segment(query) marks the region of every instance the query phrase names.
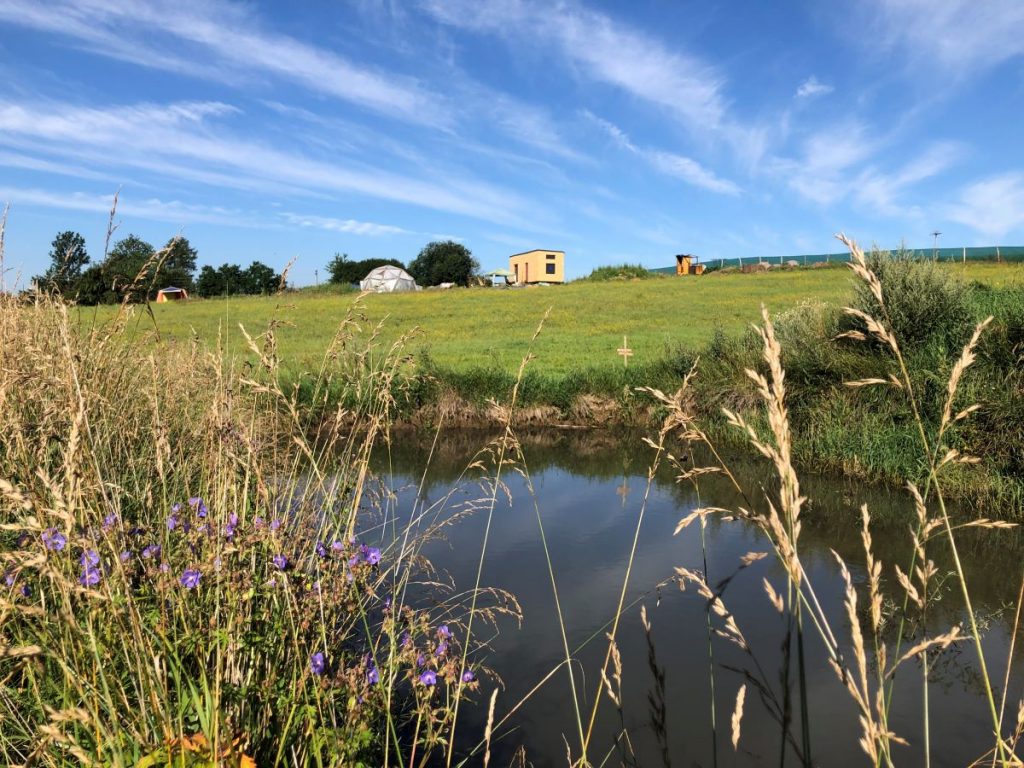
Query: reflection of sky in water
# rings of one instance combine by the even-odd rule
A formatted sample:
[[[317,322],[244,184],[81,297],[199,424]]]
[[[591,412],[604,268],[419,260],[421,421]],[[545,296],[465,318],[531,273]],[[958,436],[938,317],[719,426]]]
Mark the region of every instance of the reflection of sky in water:
[[[646,484],[643,462],[650,449],[611,443],[587,447],[584,435],[566,441],[556,438],[525,452],[553,561],[571,648],[602,632],[614,613]],[[651,488],[626,601],[642,597],[652,624],[657,661],[666,674],[668,726],[673,765],[711,765],[710,701],[703,601],[691,590],[682,594],[674,584],[660,590],[660,605],[652,587],[672,576],[674,566],[702,569],[699,525],[673,537],[677,520],[699,504],[696,494],[662,473]],[[511,590],[524,608],[523,627],[505,621],[486,662],[503,677],[506,688],[498,694],[498,718],[562,660],[561,639],[533,502],[522,476],[505,474],[513,502],[498,498],[481,583]],[[842,585],[830,547],[846,558],[856,580],[863,580],[857,506],[866,500],[881,520],[909,509],[898,493],[810,477],[803,490],[811,497],[801,541],[805,567],[841,638],[848,634],[841,605]],[[970,645],[939,658],[931,689],[933,759],[935,765],[965,765],[987,749],[990,726]],[[494,750],[494,765],[506,765],[520,743],[537,766],[565,761],[564,736],[579,754],[568,676],[563,668],[521,709]],[[853,703],[825,662],[824,650],[812,636],[808,643],[809,691],[814,762],[829,765],[864,765]],[[740,756],[732,753],[728,722],[741,675],[724,667],[751,667],[749,660],[724,640],[714,641],[719,755],[722,764],[778,764],[779,728],[749,685]],[[737,574],[723,596],[777,691],[784,625],[765,597],[761,581],[766,576],[781,590],[782,571],[770,557]],[[618,637],[624,665],[625,723],[643,766],[661,762],[648,715],[647,694],[653,682],[638,604],[622,618]],[[962,550],[979,613],[990,614],[1014,599],[1021,573],[1018,549],[1005,534],[966,537]],[[473,585],[487,513],[479,512],[446,531],[446,541],[429,543],[424,553],[463,590]],[[743,523],[712,520],[707,526],[708,564],[712,584],[735,572],[744,553],[768,549],[758,531]],[[897,762],[920,762],[921,684],[916,661],[900,668],[890,727],[919,746],[897,752]],[[405,441],[402,453],[391,456],[388,483],[399,491],[397,509],[410,510],[428,449]],[[450,449],[430,470],[422,499],[435,503],[448,492],[482,440],[464,450]],[[886,563],[885,577],[893,582],[891,563],[905,565],[909,551],[905,523],[890,523],[875,530],[875,551]],[[1011,610],[994,620],[986,639],[988,664],[1002,680]],[[576,686],[585,685],[588,714],[606,644],[599,639],[590,643],[577,655],[584,668]],[[621,726],[610,701],[603,700],[591,755],[604,755]],[[733,506],[741,502],[721,479],[702,482],[702,505]],[[484,705],[461,716],[461,737],[469,747],[483,731]],[[934,633],[961,616],[956,594],[950,594],[935,611]],[[1007,708],[1013,718],[1021,693],[1021,676],[1015,673]],[[771,480],[752,467],[740,479],[754,488]],[[479,486],[467,481],[465,492],[453,495],[452,504],[479,496]],[[948,555],[936,546],[931,554],[942,571],[949,569]]]

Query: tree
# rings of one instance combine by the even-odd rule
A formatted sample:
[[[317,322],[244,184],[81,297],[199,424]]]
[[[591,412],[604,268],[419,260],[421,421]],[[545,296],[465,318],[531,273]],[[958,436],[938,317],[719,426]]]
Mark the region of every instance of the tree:
[[[90,261],[83,236],[74,231],[62,231],[53,240],[49,256],[51,264],[44,274],[35,278],[41,287],[59,291],[66,294],[70,293],[81,276],[84,268]]]
[[[115,303],[118,297],[112,290],[105,277],[102,265],[96,264],[84,270],[74,287],[77,303],[90,306],[105,303]]]
[[[473,258],[470,250],[460,243],[448,240],[428,243],[408,266],[408,272],[416,279],[419,284],[427,286],[450,282],[466,286],[469,280],[479,268],[479,263]]]
[[[400,260],[392,259],[371,258],[359,261],[349,261],[347,254],[335,254],[334,258],[328,263],[327,268],[330,275],[329,282],[336,284],[346,284],[357,283],[364,279],[369,272],[378,267],[388,265],[393,265],[404,269],[404,265]]]
[[[153,246],[135,235],[130,235],[115,244],[103,264],[103,274],[107,285],[112,287],[116,295],[124,295],[138,279],[138,284],[129,297],[131,301],[142,301],[153,282],[156,263],[152,260],[155,253]],[[142,274],[145,269],[146,274]]]
[[[245,271],[246,293],[257,294],[269,294],[275,292],[280,284],[281,276],[270,267],[255,260]]]
[[[186,289],[191,292],[195,288],[193,277],[196,267],[197,252],[185,237],[177,236],[168,241],[162,253],[164,257],[160,269],[160,278],[158,287],[172,286]]]
[[[206,297],[211,297],[220,295],[224,293],[224,283],[220,271],[208,265],[204,265],[201,269],[198,278],[196,282],[195,291],[199,296]]]

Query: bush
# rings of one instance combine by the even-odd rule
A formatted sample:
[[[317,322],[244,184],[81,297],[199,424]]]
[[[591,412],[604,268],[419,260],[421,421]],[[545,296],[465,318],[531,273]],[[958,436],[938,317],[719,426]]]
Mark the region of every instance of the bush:
[[[868,258],[869,266],[878,276],[881,283],[889,322],[902,348],[912,352],[936,345],[941,352],[957,349],[966,341],[975,322],[966,286],[932,260],[916,258],[912,252],[902,249],[894,253],[873,251]],[[863,282],[857,281],[854,287],[854,307],[881,319],[882,313],[877,301]]]
[[[601,266],[595,269],[586,277],[581,280],[592,281],[622,280],[631,279],[644,279],[656,277],[660,277],[660,273],[654,273],[641,265],[637,264],[633,265],[624,263],[620,265]]]
[[[379,267],[389,265],[404,268],[404,264],[396,259],[373,258],[356,261],[349,261],[347,254],[336,254],[327,265],[330,283],[345,285],[358,283],[364,279],[370,271]]]

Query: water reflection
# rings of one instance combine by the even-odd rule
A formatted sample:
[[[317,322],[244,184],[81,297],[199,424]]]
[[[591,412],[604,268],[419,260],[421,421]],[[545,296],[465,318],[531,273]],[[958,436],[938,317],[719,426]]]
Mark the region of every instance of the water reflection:
[[[492,523],[482,582],[515,593],[525,613],[522,628],[503,624],[487,660],[505,682],[496,707],[500,719],[563,659],[562,644],[534,503],[544,523],[571,648],[576,648],[585,714],[590,711],[606,646],[601,638],[614,613],[647,483],[647,464],[653,453],[638,436],[552,430],[523,435],[523,448],[534,496],[525,477],[512,471],[504,475],[512,499],[500,498]],[[609,701],[602,702],[590,755],[611,754],[610,765],[624,762],[614,743],[624,724],[640,765],[664,764],[647,697],[654,684],[648,644],[639,619],[640,604],[647,606],[657,665],[665,674],[668,752],[673,765],[712,765],[712,714],[704,601],[672,584],[661,588],[677,566],[703,569],[699,526],[672,536],[678,519],[699,506],[734,507],[743,502],[724,478],[703,478],[699,493],[690,485],[678,485],[666,467],[652,481],[627,597],[632,606],[621,622],[618,640],[623,659],[623,722]],[[837,631],[848,634],[841,602],[843,587],[831,549],[847,560],[856,582],[864,581],[858,505],[867,503],[875,518],[875,555],[883,561],[889,638],[895,639],[900,599],[891,563],[905,567],[910,555],[908,524],[913,511],[905,493],[805,474],[801,482],[809,499],[801,541],[805,568]],[[490,437],[482,433],[457,431],[435,443],[402,434],[376,456],[375,469],[394,495],[397,513],[449,499],[448,507],[479,494],[477,470],[465,472],[475,453]],[[972,646],[943,653],[933,664],[930,690],[933,763],[964,766],[989,749],[991,727]],[[1012,607],[1021,576],[1019,534],[965,531],[959,546],[977,614],[987,628],[985,642],[990,668],[1001,681],[1006,662]],[[568,678],[563,667],[515,714],[492,747],[492,765],[508,765],[521,744],[535,765],[564,764],[567,741],[577,756],[579,739]],[[779,763],[780,729],[764,700],[749,688],[739,753],[733,753],[728,732],[733,699],[752,661],[731,644],[717,639],[713,644],[718,758],[722,765],[774,765]],[[865,765],[855,707],[829,667],[821,643],[811,640],[808,650],[812,745],[815,764]],[[784,585],[782,569],[768,556],[737,575],[723,594],[769,680],[777,690],[785,625],[765,596],[761,579]],[[473,585],[487,515],[479,512],[446,530],[446,540],[430,543],[423,553],[462,588]],[[761,534],[750,524],[710,519],[706,530],[709,579],[713,584],[733,573],[745,553],[770,551]],[[914,661],[902,667],[894,689],[892,729],[912,743],[897,754],[897,764],[921,763],[921,677]],[[935,633],[964,618],[961,600],[949,579],[943,599],[929,611],[929,630]],[[482,706],[460,715],[461,747],[470,750],[482,731],[486,712]],[[772,487],[766,467],[742,461],[734,465],[745,488]],[[1007,709],[1014,717],[1024,677],[1014,659]],[[943,575],[952,570],[948,551],[936,544],[929,552]]]

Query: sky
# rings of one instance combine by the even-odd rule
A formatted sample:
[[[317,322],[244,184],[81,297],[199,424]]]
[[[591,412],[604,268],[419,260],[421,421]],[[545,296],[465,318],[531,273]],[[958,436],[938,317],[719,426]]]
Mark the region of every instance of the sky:
[[[669,267],[681,251],[707,259],[835,252],[837,231],[883,247],[931,247],[937,230],[941,246],[1024,245],[1024,3],[1019,0],[838,0],[834,2],[519,0],[358,0],[291,3],[212,0],[0,0],[0,203],[9,202],[4,264],[6,285],[44,271],[54,235],[68,228],[83,233],[94,261],[102,259],[112,197],[119,192],[114,240],[133,232],[158,246],[177,234],[189,238],[203,264],[264,262],[280,270],[294,260],[290,280],[299,286],[323,280],[332,254],[410,260],[430,240],[453,238],[469,247],[484,269],[507,267],[508,255],[535,248],[565,250],[569,278],[613,262]]]

